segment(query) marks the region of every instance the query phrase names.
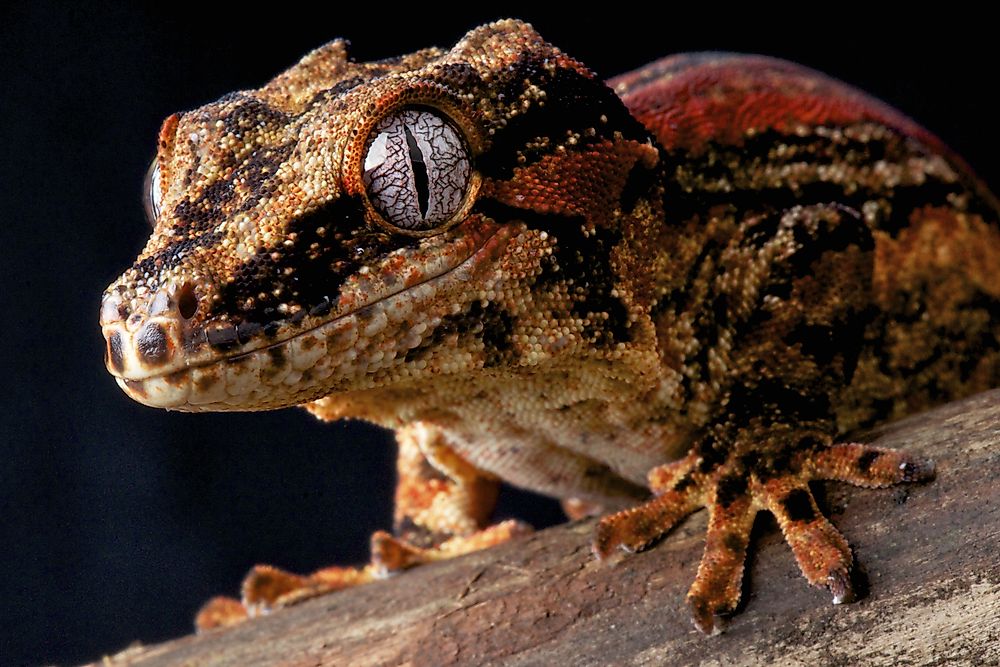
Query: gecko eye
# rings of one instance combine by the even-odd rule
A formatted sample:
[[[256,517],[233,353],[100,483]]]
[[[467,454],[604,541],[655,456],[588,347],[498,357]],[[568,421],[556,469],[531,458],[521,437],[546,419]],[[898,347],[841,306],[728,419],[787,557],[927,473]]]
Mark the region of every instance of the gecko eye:
[[[144,205],[148,223],[153,227],[160,214],[161,203],[160,169],[157,161],[155,159],[150,165],[146,173],[144,181]]]
[[[458,131],[448,120],[430,110],[409,108],[389,115],[376,125],[367,144],[362,177],[369,200],[386,222],[404,231],[423,232],[433,230],[451,221],[462,207],[469,186],[471,171],[469,150]]]

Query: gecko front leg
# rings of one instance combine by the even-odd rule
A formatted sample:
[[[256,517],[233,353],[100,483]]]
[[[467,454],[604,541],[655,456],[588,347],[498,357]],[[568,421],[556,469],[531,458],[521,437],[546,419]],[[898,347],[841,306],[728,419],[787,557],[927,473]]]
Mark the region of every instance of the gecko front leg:
[[[853,598],[850,576],[852,558],[848,543],[818,508],[807,483],[816,480],[835,480],[872,487],[924,480],[933,475],[933,464],[897,451],[839,442],[833,399],[848,388],[867,325],[875,315],[869,307],[873,240],[869,229],[853,210],[831,205],[792,208],[782,214],[744,222],[718,261],[719,265],[704,299],[721,331],[714,366],[704,372],[723,389],[707,422],[701,427],[687,456],[649,471],[648,483],[656,497],[644,504],[604,518],[598,527],[593,550],[603,559],[617,547],[632,551],[646,548],[686,516],[704,506],[710,512],[704,555],[687,597],[695,625],[706,634],[715,628],[714,615],[733,611],[737,605],[749,536],[756,512],[766,510],[774,514],[805,578],[813,585],[829,587],[836,603]]]
[[[315,596],[365,583],[420,564],[447,559],[499,544],[532,530],[525,523],[510,520],[487,526],[496,502],[500,481],[479,471],[456,454],[448,445],[441,430],[423,423],[415,423],[396,430],[398,454],[393,534],[377,530],[371,537],[371,563],[361,567],[331,566],[302,576],[268,565],[256,565],[241,585],[241,600],[221,596],[212,599],[198,612],[195,623],[199,631],[233,624]]]

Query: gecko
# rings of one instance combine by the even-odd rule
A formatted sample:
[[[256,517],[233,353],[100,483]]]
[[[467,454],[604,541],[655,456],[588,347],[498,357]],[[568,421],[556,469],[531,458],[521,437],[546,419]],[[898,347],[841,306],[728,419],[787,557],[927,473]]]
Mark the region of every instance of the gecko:
[[[249,411],[301,406],[322,420],[363,419],[395,431],[398,449],[393,532],[375,532],[367,566],[333,566],[303,576],[260,564],[243,581],[241,598],[214,597],[196,617],[199,629],[228,625],[302,599],[507,541],[531,530],[516,519],[490,524],[501,481],[561,499],[570,518],[601,514],[592,543],[597,558],[649,548],[689,514],[708,510],[704,553],[686,600],[695,627],[709,634],[737,607],[751,527],[758,512],[772,513],[808,584],[829,589],[835,604],[852,600],[852,549],[818,506],[808,484],[823,479],[876,488],[933,478],[932,461],[854,441],[849,434],[941,402],[1000,385],[1000,239],[997,199],[939,139],[899,112],[847,85],[795,64],[763,56],[716,53],[678,54],[606,81],[520,21],[504,20],[473,29],[450,49],[431,48],[376,62],[354,62],[343,39],[321,46],[261,88],[237,92],[164,120],[145,188],[151,236],[134,263],[104,293],[99,311],[107,368],[127,395],[148,406],[187,411]]]

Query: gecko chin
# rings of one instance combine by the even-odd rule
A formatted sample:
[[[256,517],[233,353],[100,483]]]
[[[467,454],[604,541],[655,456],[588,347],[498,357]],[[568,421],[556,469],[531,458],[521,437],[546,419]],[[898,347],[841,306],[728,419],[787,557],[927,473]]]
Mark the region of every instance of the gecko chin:
[[[470,284],[487,279],[484,272],[506,248],[513,231],[490,224],[480,226],[480,232],[448,246],[447,253],[411,251],[434,260],[414,263],[414,256],[406,257],[405,266],[420,268],[404,276],[395,275],[389,267],[401,263],[391,255],[377,267],[346,280],[336,307],[323,317],[307,316],[296,322],[287,322],[271,337],[263,333],[241,345],[238,338],[223,347],[211,345],[212,333],[183,331],[184,323],[166,316],[148,317],[140,321],[110,321],[103,326],[106,342],[106,365],[126,395],[147,406],[184,411],[256,411],[294,406],[335,393],[373,388],[415,379],[422,374],[440,372],[424,360],[413,361],[408,352],[428,346],[441,319],[453,313]],[[201,338],[201,344],[191,347],[190,339]]]

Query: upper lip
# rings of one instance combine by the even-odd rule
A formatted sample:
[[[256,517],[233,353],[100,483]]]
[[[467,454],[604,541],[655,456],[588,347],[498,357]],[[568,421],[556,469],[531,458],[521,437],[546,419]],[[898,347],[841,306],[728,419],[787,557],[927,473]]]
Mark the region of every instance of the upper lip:
[[[262,346],[249,349],[240,350],[209,359],[205,359],[192,363],[187,363],[181,368],[176,368],[153,375],[148,375],[141,378],[131,378],[108,367],[112,375],[127,381],[144,381],[168,376],[214,365],[224,361],[236,359],[286,344],[294,339],[350,316],[369,306],[391,299],[404,292],[437,279],[450,273],[471,260],[500,232],[499,228],[484,238],[465,258],[441,272],[428,277],[416,283],[400,289],[374,300],[360,304],[348,312],[341,313],[335,317],[298,332],[286,338],[272,342]]]

